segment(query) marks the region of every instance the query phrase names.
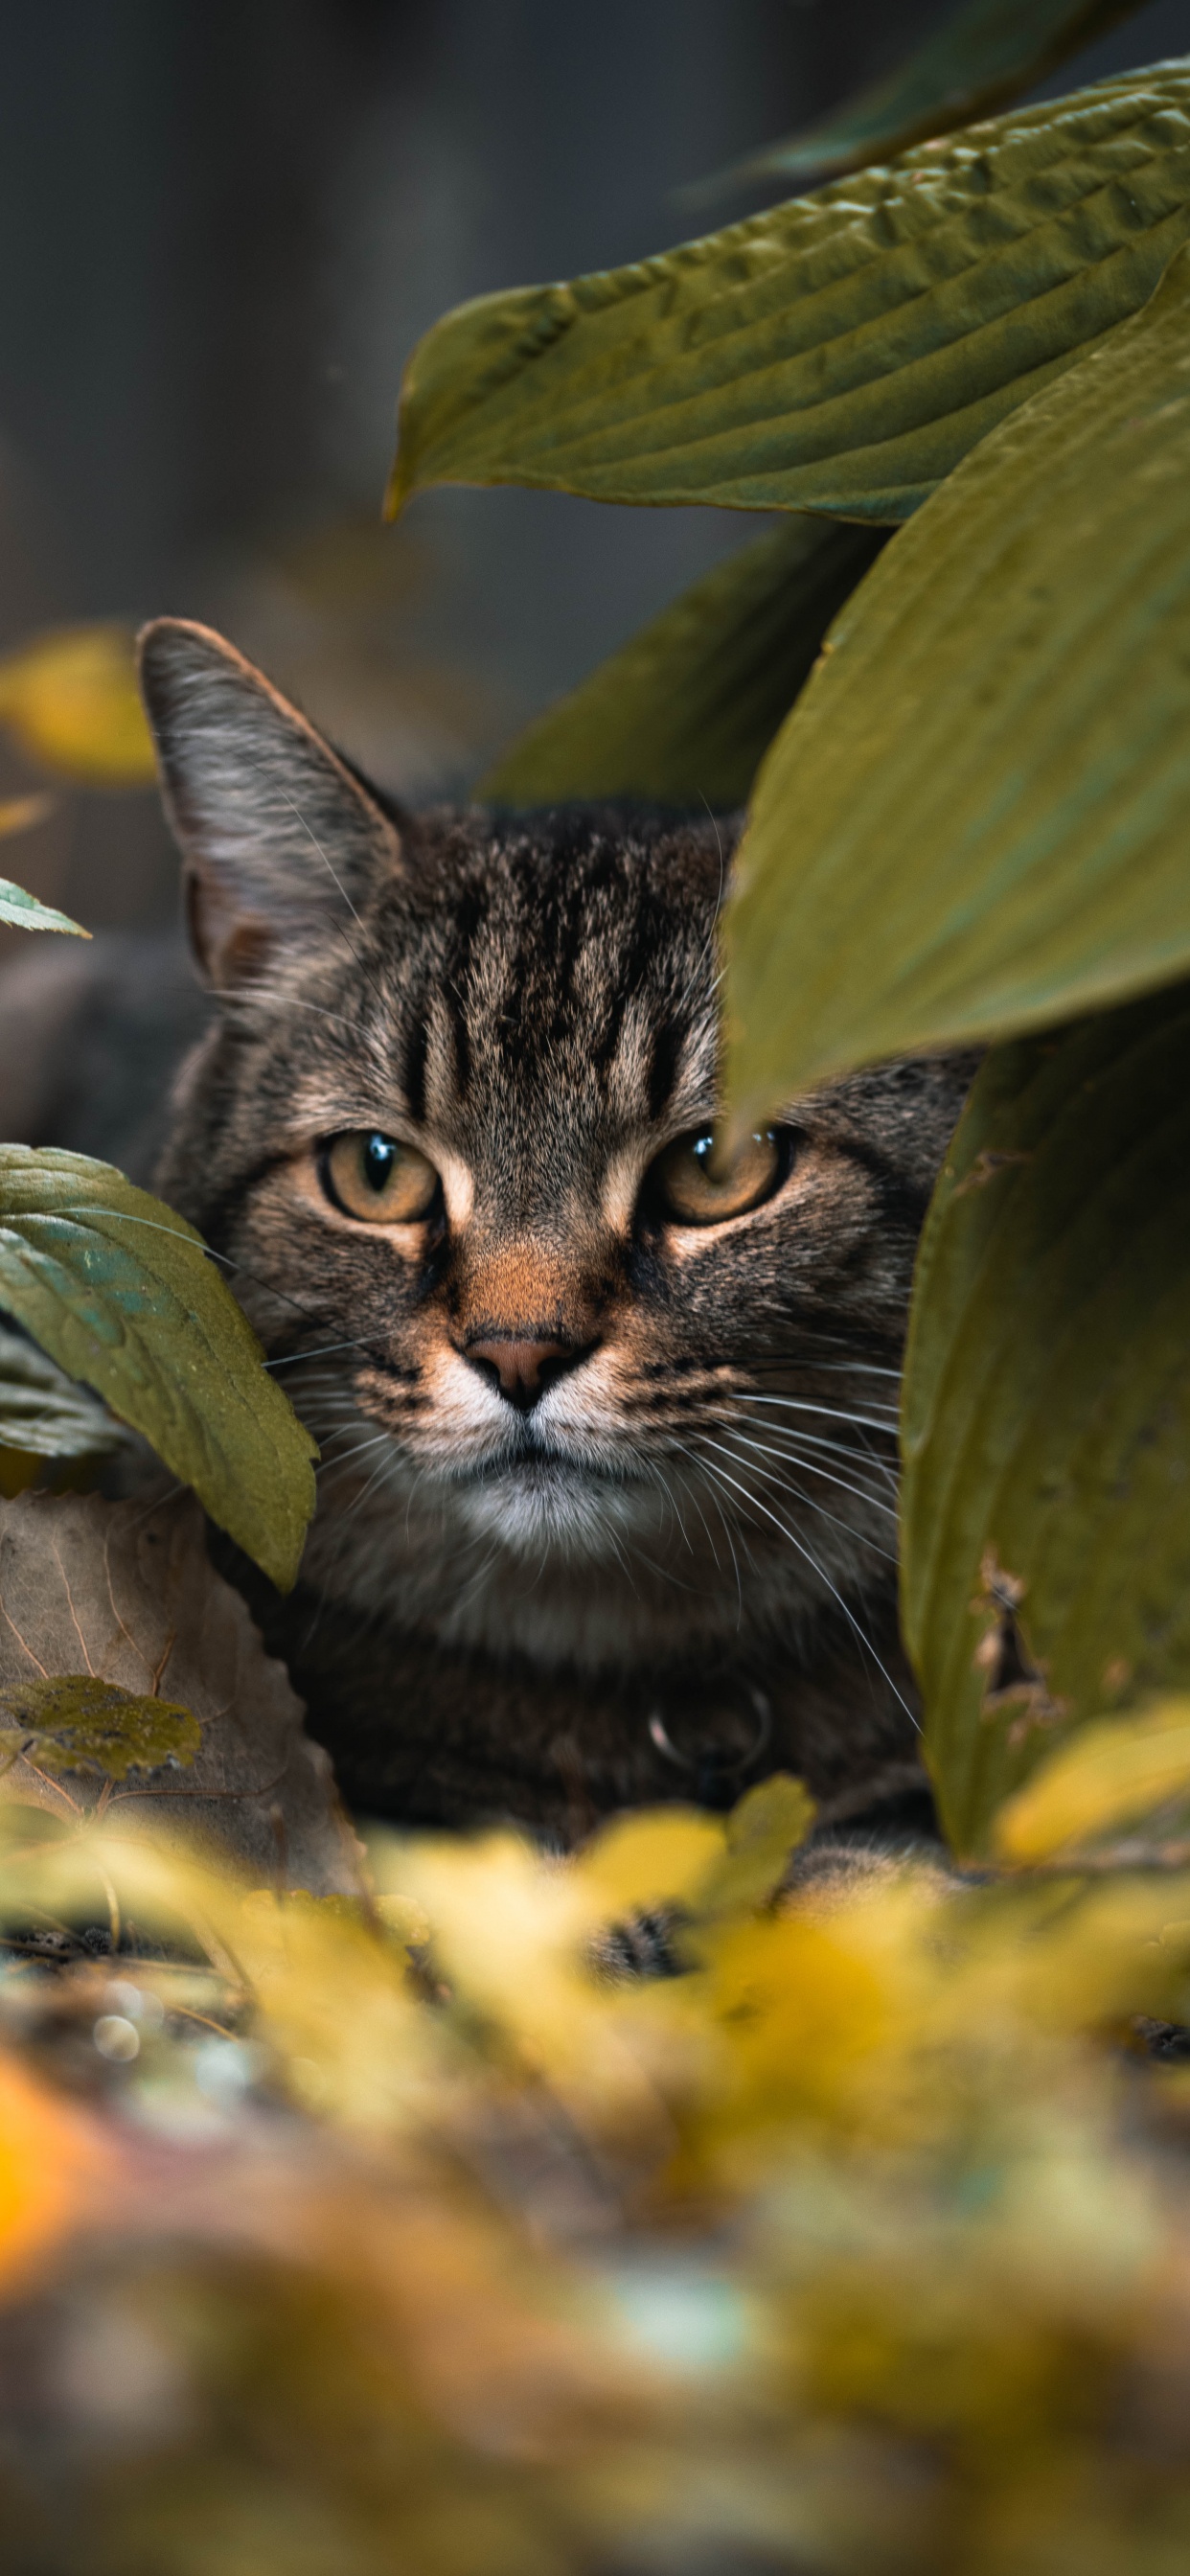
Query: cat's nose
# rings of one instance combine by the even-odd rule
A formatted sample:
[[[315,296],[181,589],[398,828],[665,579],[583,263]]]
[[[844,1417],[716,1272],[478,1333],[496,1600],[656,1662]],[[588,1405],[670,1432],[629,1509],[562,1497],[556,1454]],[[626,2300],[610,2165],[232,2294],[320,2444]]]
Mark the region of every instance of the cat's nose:
[[[464,1354],[488,1379],[494,1378],[505,1398],[521,1410],[528,1411],[552,1383],[584,1357],[591,1344],[575,1344],[557,1339],[496,1335],[466,1344]]]

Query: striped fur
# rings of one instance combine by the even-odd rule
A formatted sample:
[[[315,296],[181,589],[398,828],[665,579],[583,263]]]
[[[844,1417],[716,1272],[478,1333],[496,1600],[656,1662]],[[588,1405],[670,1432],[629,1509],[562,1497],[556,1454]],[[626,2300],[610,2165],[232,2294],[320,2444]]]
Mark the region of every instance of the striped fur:
[[[712,1118],[717,1100],[716,927],[734,827],[587,809],[494,818],[476,811],[397,818],[219,638],[169,620],[147,631],[144,687],[191,887],[195,943],[224,1007],[182,1076],[160,1187],[229,1261],[231,1281],[322,1450],[319,1508],[293,1601],[256,1600],[357,1805],[423,1820],[512,1812],[565,1840],[614,1804],[665,1795],[726,1796],[775,1763],[802,1771],[836,1814],[914,1776],[913,1690],[895,1636],[895,1408],[915,1240],[971,1064],[917,1061],[864,1073],[787,1109],[792,1168],[776,1195],[749,1214],[705,1227],[669,1224],[642,1186],[662,1147]],[[335,1209],[319,1176],[326,1139],[359,1128],[416,1144],[442,1175],[442,1205],[427,1225],[365,1224]],[[470,1351],[521,1334],[582,1354],[527,1413],[513,1407]]]

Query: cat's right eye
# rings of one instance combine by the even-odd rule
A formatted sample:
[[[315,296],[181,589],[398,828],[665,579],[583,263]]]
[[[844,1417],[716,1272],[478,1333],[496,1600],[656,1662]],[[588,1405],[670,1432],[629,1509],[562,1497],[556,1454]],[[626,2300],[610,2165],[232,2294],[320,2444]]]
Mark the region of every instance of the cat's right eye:
[[[328,1198],[341,1212],[359,1220],[383,1226],[421,1222],[433,1212],[441,1192],[438,1171],[420,1151],[378,1131],[350,1131],[331,1139],[320,1157],[320,1176]]]

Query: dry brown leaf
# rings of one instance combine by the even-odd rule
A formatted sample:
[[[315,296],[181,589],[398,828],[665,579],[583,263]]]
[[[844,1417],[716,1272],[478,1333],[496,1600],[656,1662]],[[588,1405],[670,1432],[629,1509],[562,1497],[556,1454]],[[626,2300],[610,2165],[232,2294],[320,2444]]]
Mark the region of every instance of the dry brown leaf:
[[[301,1707],[281,1663],[267,1656],[243,1600],[209,1563],[201,1509],[189,1494],[149,1509],[141,1502],[109,1503],[95,1496],[25,1494],[0,1506],[0,1704],[34,1679],[86,1672],[129,1692],[187,1708],[199,1723],[202,1744],[183,1774],[168,1763],[121,1782],[81,1773],[58,1779],[32,1756],[18,1756],[0,1778],[0,1799],[40,1805],[59,1815],[91,1813],[101,1799],[111,1826],[203,1841],[263,1883],[302,1887],[317,1893],[361,1894],[364,1884],[361,1850],[339,1805],[327,1754],[304,1733]]]

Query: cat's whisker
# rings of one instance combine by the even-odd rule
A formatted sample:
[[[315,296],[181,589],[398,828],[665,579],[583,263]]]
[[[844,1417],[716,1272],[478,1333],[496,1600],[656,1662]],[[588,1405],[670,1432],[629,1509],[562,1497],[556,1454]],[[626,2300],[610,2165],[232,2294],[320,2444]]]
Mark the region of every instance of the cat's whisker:
[[[264,1364],[267,1369],[272,1370],[291,1367],[353,1349],[368,1348],[372,1346],[372,1336],[358,1336],[346,1340],[318,1346],[312,1350],[301,1350],[272,1359],[266,1359]]]
[[[775,1470],[761,1467],[752,1471],[765,1482],[775,1485],[780,1492],[787,1493],[852,1539],[860,1546],[893,1564],[897,1561],[895,1551],[891,1551],[816,1500],[790,1478],[779,1474]],[[707,1443],[721,1454],[731,1457],[747,1473],[748,1463],[735,1448],[718,1443]],[[875,1509],[887,1511],[887,1507],[873,1497],[859,1493],[859,1488],[844,1488]]]
[[[754,1413],[744,1412],[744,1419],[751,1432],[762,1432],[780,1448],[794,1450],[809,1463],[813,1454],[835,1459],[857,1473],[869,1473],[895,1494],[899,1486],[899,1471],[894,1460],[880,1450],[874,1450],[863,1440],[824,1440],[822,1433],[801,1431],[801,1422],[771,1422],[767,1414],[763,1414],[758,1423]]]
[[[872,1490],[851,1482],[829,1471],[815,1460],[793,1451],[771,1446],[738,1433],[735,1437],[752,1453],[779,1460],[784,1464],[795,1464],[842,1491],[849,1493],[896,1523],[898,1517],[895,1509]]]
[[[860,1414],[822,1403],[816,1403],[804,1398],[794,1398],[784,1395],[770,1395],[757,1392],[748,1394],[747,1401],[818,1416],[825,1419],[873,1430],[887,1437],[892,1427],[890,1421],[874,1418],[869,1414]]]
[[[919,1721],[881,1661],[846,1601],[812,1553],[789,1527],[758,1497],[751,1494],[724,1470],[707,1461],[707,1472],[738,1491],[745,1502],[765,1515],[805,1560],[836,1601],[856,1636],[871,1655],[884,1680],[917,1732],[921,1731]]]
[[[782,1424],[758,1423],[745,1414],[744,1421],[751,1434],[767,1433],[772,1443],[773,1454],[787,1454],[800,1464],[826,1474],[825,1464],[819,1469],[819,1461],[829,1460],[870,1484],[872,1490],[882,1486],[886,1497],[896,1498],[900,1490],[897,1466],[891,1461],[860,1446],[826,1440]],[[734,1422],[719,1420],[719,1428],[734,1430],[742,1427]]]
[[[328,1469],[340,1469],[352,1460],[382,1444],[389,1444],[391,1437],[389,1433],[382,1431],[358,1444],[356,1448],[343,1453],[338,1457],[326,1463]]]

